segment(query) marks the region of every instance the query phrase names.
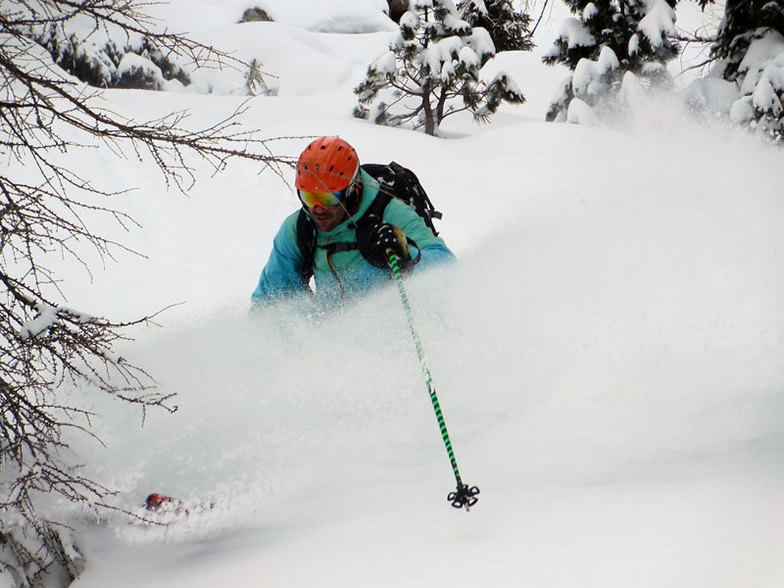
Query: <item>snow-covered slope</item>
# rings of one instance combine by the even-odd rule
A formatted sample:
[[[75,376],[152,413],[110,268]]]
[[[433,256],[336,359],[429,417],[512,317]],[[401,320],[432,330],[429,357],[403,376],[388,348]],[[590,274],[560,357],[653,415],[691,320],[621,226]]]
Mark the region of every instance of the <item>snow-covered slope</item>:
[[[136,525],[118,516],[97,524],[84,514],[69,512],[90,563],[75,587],[341,586],[776,587],[784,581],[782,526],[784,522],[784,369],[784,255],[781,153],[724,130],[700,128],[673,107],[652,105],[629,130],[588,129],[540,122],[560,72],[542,67],[533,55],[506,54],[502,60],[530,101],[524,107],[504,110],[486,127],[458,119],[444,129],[447,140],[352,119],[352,90],[374,48],[383,49],[386,33],[328,34],[294,22],[234,25],[226,13],[200,28],[191,11],[190,31],[234,42],[241,51],[264,46],[279,94],[252,99],[242,121],[267,136],[339,134],[355,145],[364,161],[398,161],[414,168],[444,217],[440,230],[461,261],[455,268],[413,278],[407,284],[415,319],[465,482],[481,487],[480,503],[468,514],[454,510],[445,499],[455,485],[397,293],[392,287],[315,324],[286,306],[252,322],[246,306],[279,224],[298,205],[289,188],[275,175],[241,164],[212,179],[207,169],[188,198],[164,191],[150,166],[97,156],[96,178],[140,187],[122,203],[144,227],[119,236],[149,259],[123,254],[90,282],[77,269],[67,275],[70,306],[128,319],[182,300],[121,352],[150,371],[165,392],[177,392],[178,413],[149,413],[142,429],[139,414],[82,390],[74,391],[101,414],[93,422],[107,446],[80,436],[71,442],[89,474],[118,489],[117,506],[137,509],[150,491],[166,492],[202,508],[165,528]],[[240,97],[115,91],[107,94],[113,107],[145,117],[189,107],[194,126],[220,119],[242,102]],[[278,144],[282,154],[297,155],[308,139],[290,139]]]

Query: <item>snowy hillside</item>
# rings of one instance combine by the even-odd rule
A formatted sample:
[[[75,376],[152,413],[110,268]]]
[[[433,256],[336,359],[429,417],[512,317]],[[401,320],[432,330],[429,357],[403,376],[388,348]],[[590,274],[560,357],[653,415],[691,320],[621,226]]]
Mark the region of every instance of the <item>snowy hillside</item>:
[[[353,88],[394,30],[380,16],[381,0],[265,2],[280,22],[235,24],[247,1],[176,0],[155,10],[198,38],[261,60],[278,95],[253,97],[241,119],[245,127],[282,140],[279,153],[295,157],[313,135],[338,134],[354,145],[364,162],[398,161],[414,169],[444,217],[438,229],[460,260],[456,267],[415,277],[406,283],[414,315],[465,482],[481,487],[479,503],[466,515],[445,501],[454,484],[397,291],[392,287],[315,324],[285,304],[255,321],[247,317],[249,299],[280,223],[298,204],[290,188],[276,175],[242,163],[215,177],[206,169],[188,197],[164,190],[152,166],[91,151],[97,182],[138,189],[117,202],[143,225],[127,232],[105,229],[148,258],[123,253],[91,279],[78,268],[67,269],[65,288],[70,306],[125,321],[178,302],[119,351],[153,374],[163,392],[177,393],[178,413],[142,415],[83,390],[67,390],[101,415],[92,422],[106,445],[80,435],[69,440],[87,474],[119,490],[113,504],[134,511],[153,490],[182,498],[195,512],[164,527],[144,526],[117,515],[100,522],[60,504],[81,540],[89,564],[75,588],[371,586],[707,587],[779,587],[784,581],[784,276],[782,153],[724,128],[701,126],[672,104],[650,104],[628,128],[612,130],[543,123],[546,106],[564,72],[542,66],[538,57],[557,22],[548,23],[535,54],[503,54],[491,68],[507,69],[529,101],[519,108],[505,108],[486,126],[451,118],[441,139],[352,119]],[[193,127],[222,119],[245,100],[240,96],[112,90],[105,94],[113,109],[145,119],[188,108]]]

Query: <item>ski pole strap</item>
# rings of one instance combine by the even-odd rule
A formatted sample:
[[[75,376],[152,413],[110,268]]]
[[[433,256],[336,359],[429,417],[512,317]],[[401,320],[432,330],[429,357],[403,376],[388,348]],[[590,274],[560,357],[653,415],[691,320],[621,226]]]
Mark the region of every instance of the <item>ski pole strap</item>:
[[[475,486],[469,487],[462,482],[454,452],[431,375],[426,363],[423,348],[419,337],[414,325],[413,314],[403,281],[402,271],[399,265],[399,258],[392,249],[387,249],[386,253],[388,258],[390,268],[399,290],[400,296],[407,318],[410,332],[415,345],[418,357],[432,405],[434,409],[437,421],[457,484],[456,491],[449,494],[447,498],[455,509],[465,507],[467,511],[478,501],[479,489]]]

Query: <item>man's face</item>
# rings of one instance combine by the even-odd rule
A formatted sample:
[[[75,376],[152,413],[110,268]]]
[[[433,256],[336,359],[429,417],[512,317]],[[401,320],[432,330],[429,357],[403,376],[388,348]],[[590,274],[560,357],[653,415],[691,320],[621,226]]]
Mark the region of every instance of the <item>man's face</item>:
[[[324,207],[323,205],[317,203],[312,207],[307,208],[311,214],[315,225],[318,230],[324,232],[331,231],[346,218],[346,212],[343,206]]]

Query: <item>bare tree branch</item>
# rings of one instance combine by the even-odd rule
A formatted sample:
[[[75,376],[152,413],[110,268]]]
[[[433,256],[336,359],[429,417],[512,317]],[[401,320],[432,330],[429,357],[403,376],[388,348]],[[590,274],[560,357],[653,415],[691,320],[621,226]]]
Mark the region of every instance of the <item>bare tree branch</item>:
[[[0,265],[0,566],[11,570],[21,583],[35,584],[56,567],[73,579],[80,569],[61,521],[44,520],[36,508],[41,495],[53,494],[91,509],[116,508],[107,504],[112,490],[80,473],[68,446],[66,431],[76,431],[95,438],[92,412],[61,393],[66,386],[104,394],[145,411],[155,408],[174,412],[173,395],[159,392],[151,375],[115,352],[118,343],[127,340],[126,327],[150,323],[155,315],[120,323],[65,306],[58,266],[51,261],[66,258],[79,263],[89,275],[91,264],[84,255],[94,250],[103,264],[119,251],[132,251],[118,241],[93,231],[96,215],[110,218],[125,231],[137,224],[131,216],[111,204],[128,190],[95,184],[88,167],[79,166],[80,158],[66,156],[79,150],[99,148],[118,157],[155,162],[165,183],[186,192],[204,168],[219,174],[231,160],[251,161],[280,175],[293,160],[273,154],[273,141],[243,128],[239,121],[249,106],[246,102],[217,122],[198,129],[188,125],[188,112],[176,112],[144,122],[107,108],[101,90],[76,80],[53,63],[50,53],[38,43],[49,34],[68,39],[67,26],[76,18],[92,22],[92,34],[113,38],[143,36],[161,50],[202,67],[241,66],[239,60],[186,37],[159,30],[143,10],[151,4],[135,0],[4,0],[0,7]]]

